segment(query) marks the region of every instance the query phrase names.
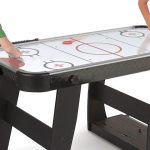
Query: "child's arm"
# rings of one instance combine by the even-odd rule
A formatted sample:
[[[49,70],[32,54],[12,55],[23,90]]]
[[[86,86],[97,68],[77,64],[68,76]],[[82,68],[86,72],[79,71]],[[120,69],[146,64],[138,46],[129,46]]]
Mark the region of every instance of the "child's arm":
[[[21,53],[9,40],[6,35],[2,28],[1,23],[0,25],[0,44],[5,51],[10,55],[8,56],[12,56],[18,58],[16,57],[20,57]]]
[[[9,53],[14,49],[14,45],[10,42],[6,36],[4,36],[0,38],[0,43],[3,49],[8,53]]]
[[[149,29],[150,29],[150,14],[149,9],[147,4],[148,2],[148,0],[139,0],[138,3],[139,7],[144,18]]]

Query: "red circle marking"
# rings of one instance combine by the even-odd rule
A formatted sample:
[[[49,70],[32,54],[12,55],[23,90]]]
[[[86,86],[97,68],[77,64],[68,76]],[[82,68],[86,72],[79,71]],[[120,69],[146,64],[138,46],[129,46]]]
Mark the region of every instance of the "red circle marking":
[[[68,45],[73,43],[73,41],[71,40],[67,40],[69,41],[62,41],[64,42],[62,43],[67,45],[68,43]]]

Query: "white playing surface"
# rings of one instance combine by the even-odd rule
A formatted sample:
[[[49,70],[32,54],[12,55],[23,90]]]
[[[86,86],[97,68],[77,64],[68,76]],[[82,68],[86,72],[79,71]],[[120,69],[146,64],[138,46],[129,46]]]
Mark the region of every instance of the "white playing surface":
[[[109,31],[92,33],[85,35],[72,36],[55,40],[50,39],[48,40],[42,40],[34,43],[24,44],[18,47],[23,53],[22,57],[23,59],[24,65],[18,68],[19,69],[31,72],[42,72],[44,71],[49,72],[54,71],[60,69],[70,68],[76,66],[86,65],[97,62],[101,62],[110,60],[123,59],[126,57],[133,56],[150,53],[150,33],[148,29],[119,29],[117,30],[111,30]],[[8,58],[8,55],[4,51],[0,51],[0,58]],[[63,44],[63,41],[67,41],[70,40],[74,42],[71,44]]]

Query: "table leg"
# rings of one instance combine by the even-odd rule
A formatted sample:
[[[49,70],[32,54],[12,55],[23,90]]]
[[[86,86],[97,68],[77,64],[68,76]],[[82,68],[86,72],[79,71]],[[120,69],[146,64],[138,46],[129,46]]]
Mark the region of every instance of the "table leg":
[[[77,117],[78,111],[80,94],[81,86],[80,84],[79,86],[67,87],[68,88],[58,89],[57,93],[55,109],[53,125],[52,142],[50,150],[70,150],[71,148],[72,142],[76,124]]]
[[[110,87],[106,85],[104,85],[104,82],[100,81],[101,82],[90,83],[89,85],[88,102],[88,130],[103,138],[107,140],[121,148],[125,150],[150,150],[150,120],[149,122],[150,112],[149,114],[150,109],[149,104],[146,103],[131,96]],[[105,104],[125,113],[126,115],[120,115],[114,116],[107,118],[104,105]],[[136,120],[137,119],[149,125],[148,126],[148,127],[144,124]]]
[[[150,122],[148,123],[147,134],[147,139],[146,146],[146,150],[150,150]]]
[[[7,150],[8,148],[9,141],[10,139],[11,129],[12,129],[11,125],[10,125],[4,121],[4,120],[6,113],[5,113],[7,106],[7,101],[9,101],[13,103],[15,106],[16,104],[18,99],[19,91],[15,84],[15,82],[4,77],[0,77],[0,150]]]
[[[94,122],[101,121],[106,119],[106,114],[105,110],[104,103],[99,97],[102,97],[103,90],[103,86],[102,85],[106,82],[104,81],[98,81],[100,82],[89,83],[88,98],[88,113],[87,111],[88,115],[87,114],[88,118],[88,130],[91,131],[91,124]]]

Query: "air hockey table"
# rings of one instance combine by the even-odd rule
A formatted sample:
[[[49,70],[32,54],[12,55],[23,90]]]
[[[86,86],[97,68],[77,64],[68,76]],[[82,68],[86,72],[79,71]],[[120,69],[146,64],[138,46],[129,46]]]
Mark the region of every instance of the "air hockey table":
[[[144,102],[110,87],[105,84],[105,80],[108,79],[121,76],[140,72],[150,70],[150,32],[147,26],[140,25],[94,32],[59,37],[47,39],[39,39],[16,42],[14,44],[23,52],[21,58],[22,59],[9,58],[7,54],[0,48],[0,134],[0,150],[7,150],[9,142],[12,127],[14,127],[48,150],[70,150],[75,129],[78,111],[81,85],[87,83],[89,84],[88,95],[88,130],[102,137],[125,150],[150,150],[150,105]],[[41,92],[57,90],[55,109],[53,123],[52,127],[50,127],[24,111],[17,107],[17,103],[19,92],[20,90],[30,92]],[[108,118],[105,109],[105,104],[125,113],[127,115],[119,115]]]

